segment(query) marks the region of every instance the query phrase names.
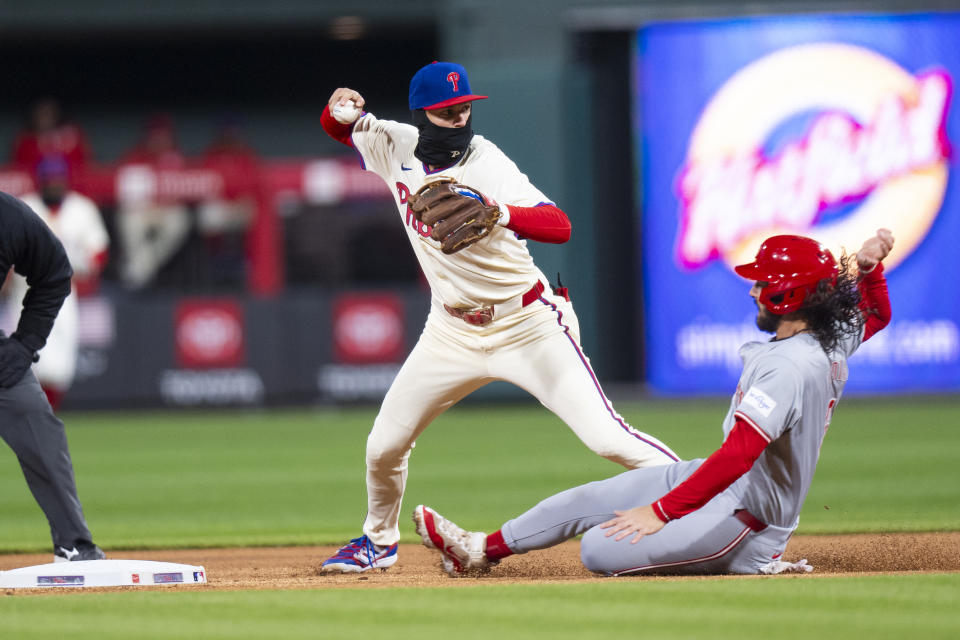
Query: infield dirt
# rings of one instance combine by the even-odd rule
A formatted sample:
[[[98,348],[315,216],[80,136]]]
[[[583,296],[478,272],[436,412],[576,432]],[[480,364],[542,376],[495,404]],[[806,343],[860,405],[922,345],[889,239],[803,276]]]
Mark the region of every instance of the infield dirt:
[[[209,582],[204,585],[152,588],[183,588],[207,590],[372,588],[460,586],[479,583],[534,583],[603,580],[585,569],[579,561],[579,542],[572,541],[556,547],[509,558],[482,577],[451,579],[440,570],[438,553],[416,544],[401,545],[398,563],[388,571],[341,575],[319,574],[320,563],[337,549],[327,546],[134,551],[108,551],[108,557],[118,559],[142,559],[204,565]],[[793,562],[805,557],[816,569],[810,576],[863,573],[900,572],[960,571],[960,532],[943,533],[830,535],[826,536],[794,536],[784,557]],[[51,554],[0,554],[0,571],[51,562]],[[3,594],[63,593],[64,589],[7,589]],[[141,589],[145,587],[119,587],[108,589],[77,589],[84,592]],[[623,579],[653,579],[648,576]]]

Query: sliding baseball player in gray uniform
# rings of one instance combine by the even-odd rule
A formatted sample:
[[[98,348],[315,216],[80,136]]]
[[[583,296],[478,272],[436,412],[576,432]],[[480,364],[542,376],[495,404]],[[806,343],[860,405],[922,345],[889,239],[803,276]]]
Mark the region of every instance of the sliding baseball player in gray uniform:
[[[838,264],[830,252],[813,240],[797,236],[774,236],[761,246],[755,262],[735,268],[738,274],[755,282],[750,292],[758,304],[758,328],[776,335],[770,342],[750,342],[739,350],[745,365],[723,425],[724,443],[710,458],[633,471],[556,494],[508,523],[491,535],[463,530],[428,507],[417,506],[413,519],[425,545],[440,551],[445,569],[452,575],[483,568],[512,554],[549,547],[582,533],[581,558],[587,569],[611,576],[649,572],[692,573],[776,573],[786,570],[812,570],[804,561],[790,564],[781,558],[791,533],[796,529],[831,417],[847,379],[847,359],[864,341],[889,323],[890,308],[881,261],[894,245],[890,231],[880,229],[856,254],[857,274],[845,255]]]

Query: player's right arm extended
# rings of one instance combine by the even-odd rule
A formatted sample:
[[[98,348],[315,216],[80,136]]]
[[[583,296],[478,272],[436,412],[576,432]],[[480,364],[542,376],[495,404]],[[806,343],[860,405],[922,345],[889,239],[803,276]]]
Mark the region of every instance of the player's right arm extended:
[[[689,478],[651,505],[655,514],[664,522],[682,517],[700,508],[725,489],[750,469],[770,441],[769,436],[757,427],[750,424],[745,418],[738,415],[735,424],[721,447],[708,458]]]
[[[721,447],[705,461],[689,478],[653,504],[636,507],[623,511],[615,511],[615,517],[599,525],[607,530],[606,537],[616,536],[617,541],[632,535],[631,544],[638,542],[643,536],[657,533],[670,520],[681,517],[698,509],[726,488],[750,469],[769,441],[769,436],[744,417],[737,416],[735,424]]]

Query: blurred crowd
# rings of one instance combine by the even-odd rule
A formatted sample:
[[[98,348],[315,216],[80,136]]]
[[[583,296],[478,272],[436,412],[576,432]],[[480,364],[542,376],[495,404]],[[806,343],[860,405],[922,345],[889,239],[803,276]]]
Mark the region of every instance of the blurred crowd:
[[[97,211],[98,222],[111,242],[93,268],[79,270],[77,292],[81,296],[98,290],[100,275],[129,290],[141,290],[167,286],[176,288],[241,289],[245,284],[246,239],[255,211],[260,158],[245,141],[239,119],[222,117],[210,142],[198,157],[188,158],[180,147],[172,118],[164,114],[153,114],[145,120],[139,140],[120,157],[115,170],[135,186],[144,175],[154,176],[153,189],[125,189],[118,181],[120,197],[104,197],[91,188],[89,177],[96,172],[91,145],[82,127],[65,116],[56,98],[42,98],[31,106],[23,129],[15,136],[10,153],[10,168],[29,173],[37,190],[24,197],[44,206],[51,219],[71,217],[73,208]],[[155,182],[156,172],[207,169],[230,177],[227,188],[193,198],[165,195]],[[59,225],[61,234],[71,234],[69,225]],[[69,248],[72,237],[60,237]]]
[[[145,120],[139,140],[112,166],[96,166],[88,138],[81,126],[65,117],[57,101],[46,97],[32,105],[24,127],[14,138],[7,170],[29,174],[34,190],[17,194],[49,227],[64,246],[74,272],[72,289],[61,309],[40,360],[32,366],[54,410],[72,384],[78,368],[79,301],[100,291],[102,284],[136,292],[168,289],[183,293],[241,293],[247,285],[248,253],[246,240],[254,219],[260,160],[243,138],[238,119],[222,118],[212,139],[199,157],[188,158],[178,144],[173,119],[160,113]],[[4,279],[2,331],[11,332],[29,287],[24,277],[12,272]],[[191,191],[163,189],[157,176],[193,170],[221,179],[200,181],[205,187]]]

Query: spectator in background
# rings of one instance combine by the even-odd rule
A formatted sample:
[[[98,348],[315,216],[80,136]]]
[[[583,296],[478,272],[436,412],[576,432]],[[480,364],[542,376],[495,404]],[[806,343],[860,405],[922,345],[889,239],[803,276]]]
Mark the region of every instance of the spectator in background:
[[[48,97],[39,100],[31,107],[26,128],[18,134],[13,144],[12,157],[14,165],[23,170],[33,174],[41,160],[47,156],[58,156],[64,159],[68,165],[71,177],[76,177],[82,170],[90,158],[90,148],[84,133],[79,126],[66,120],[56,99]]]
[[[259,172],[260,158],[244,139],[240,122],[236,117],[228,117],[223,119],[212,141],[203,154],[202,167],[220,172],[224,179],[225,189],[222,197],[209,199],[200,203],[197,213],[197,225],[203,241],[211,278],[219,280],[244,279],[246,257],[245,246],[246,233],[253,219],[256,205],[256,195],[259,189]]]
[[[244,139],[239,121],[235,118],[225,118],[203,155],[202,162],[204,167],[218,171],[225,177],[226,190],[222,199],[214,199],[204,202],[199,212],[198,221],[202,233],[210,235],[246,229],[251,221],[255,204],[254,197],[258,188],[260,158]]]
[[[156,169],[183,169],[186,164],[185,157],[178,144],[172,119],[168,114],[160,113],[153,115],[146,121],[142,137],[137,143],[122,159],[122,163],[150,165]]]
[[[142,138],[121,160],[118,182],[121,195],[117,210],[116,222],[118,239],[121,245],[122,261],[120,268],[120,279],[130,288],[139,289],[149,284],[187,240],[191,225],[189,211],[186,205],[158,194],[156,176],[159,171],[185,169],[186,160],[177,143],[172,120],[166,115],[155,115],[147,121]],[[139,188],[130,188],[131,183]]]
[[[101,214],[94,202],[85,196],[69,189],[69,168],[67,160],[59,155],[42,159],[37,166],[36,177],[39,192],[26,195],[22,199],[46,224],[62,243],[73,271],[72,290],[66,298],[54,323],[41,359],[33,365],[33,369],[53,409],[57,410],[64,395],[72,384],[76,372],[78,341],[78,297],[94,293],[98,289],[99,276],[107,260],[109,239]],[[11,278],[11,299],[19,308],[28,289],[26,279],[18,275]]]

